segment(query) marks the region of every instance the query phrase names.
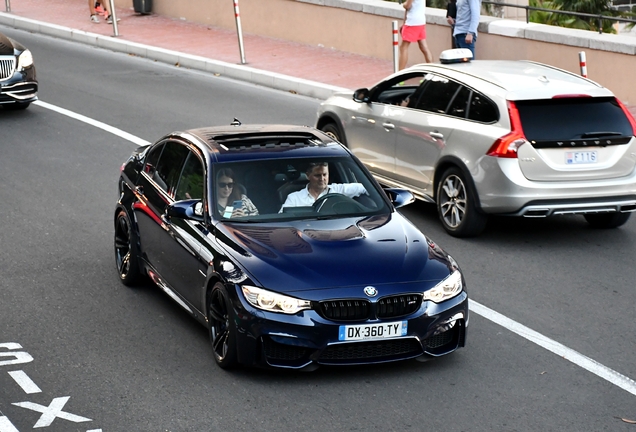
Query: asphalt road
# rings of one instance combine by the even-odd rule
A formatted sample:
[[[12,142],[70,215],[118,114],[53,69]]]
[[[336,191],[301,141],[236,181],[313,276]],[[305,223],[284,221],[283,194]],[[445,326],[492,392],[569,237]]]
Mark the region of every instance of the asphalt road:
[[[590,230],[581,216],[539,220],[494,218],[482,236],[467,240],[452,239],[441,230],[433,207],[419,202],[403,209],[405,214],[456,258],[466,275],[470,296],[473,300],[599,363],[595,374],[492,321],[488,315],[471,313],[467,347],[449,356],[427,363],[409,362],[356,368],[324,368],[312,373],[285,372],[243,369],[228,373],[215,366],[206,331],[153,285],[130,290],[119,283],[114,264],[112,223],[119,167],[137,144],[39,105],[34,105],[24,112],[0,112],[0,373],[0,432],[28,431],[36,426],[43,431],[278,431],[635,431],[636,427],[620,419],[636,420],[636,393],[629,391],[636,375],[634,305],[636,217],[619,230]],[[313,124],[318,101],[128,56],[5,28],[0,30],[28,45],[35,55],[42,101],[97,120],[151,142],[172,130],[228,123],[236,116],[245,123]],[[627,390],[603,378],[598,371],[615,371],[627,380]]]

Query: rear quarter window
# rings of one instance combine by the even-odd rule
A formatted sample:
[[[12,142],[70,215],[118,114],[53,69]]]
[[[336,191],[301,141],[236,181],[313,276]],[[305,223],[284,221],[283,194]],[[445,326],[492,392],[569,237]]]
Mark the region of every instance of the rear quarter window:
[[[633,135],[632,126],[614,97],[602,98],[580,97],[582,98],[573,98],[553,99],[515,102],[518,109],[524,133],[527,139],[531,141],[549,141],[575,139],[579,139],[586,134],[601,132],[619,133],[626,138]]]

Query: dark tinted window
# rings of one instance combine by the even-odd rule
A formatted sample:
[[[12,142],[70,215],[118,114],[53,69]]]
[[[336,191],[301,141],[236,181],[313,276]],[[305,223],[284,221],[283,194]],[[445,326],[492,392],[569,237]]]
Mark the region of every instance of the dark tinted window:
[[[426,79],[425,86],[423,90],[422,95],[417,102],[415,108],[436,113],[445,113],[451,101],[460,87],[459,84],[446,78],[432,75],[428,75]]]
[[[495,104],[490,100],[484,96],[476,92],[472,92],[472,96],[470,100],[470,105],[468,111],[468,119],[488,123],[496,122],[499,117],[498,110]]]
[[[448,110],[448,114],[456,117],[465,118],[466,116],[467,107],[471,91],[465,87],[462,87],[453,100]]]
[[[203,166],[199,158],[194,153],[190,152],[185,163],[177,188],[175,196],[175,200],[196,199],[203,199]]]
[[[156,171],[157,163],[165,145],[164,144],[160,144],[151,149],[147,155],[144,170],[152,180],[156,182],[164,189],[166,189],[165,184]]]
[[[518,109],[526,138],[532,141],[548,141],[584,138],[586,134],[594,134],[600,132],[617,132],[624,136],[633,136],[633,130],[623,111],[614,98],[600,98],[583,97],[528,101],[517,101],[516,105]]]
[[[181,170],[181,168],[189,152],[189,150],[184,146],[175,142],[167,142],[157,164],[156,172],[161,181],[156,182],[169,194],[174,197],[176,188]]]

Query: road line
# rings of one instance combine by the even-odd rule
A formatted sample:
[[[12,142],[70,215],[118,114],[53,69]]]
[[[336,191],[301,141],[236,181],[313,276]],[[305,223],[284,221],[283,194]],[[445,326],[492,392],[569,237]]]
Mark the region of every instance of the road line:
[[[9,371],[8,373],[14,380],[23,390],[26,394],[40,393],[41,389],[36,385],[24,371],[20,370],[16,371]]]
[[[630,393],[636,396],[636,381],[609,368],[588,357],[581,354],[507,317],[472,300],[469,300],[470,310],[487,319],[552,352],[586,370],[604,379]]]
[[[0,420],[0,432],[19,432],[17,428],[13,425],[7,417],[1,415]]]
[[[83,122],[125,139],[141,146],[150,144],[151,143],[122,130],[101,122],[85,116],[63,108],[38,100],[34,104],[59,113],[69,117]]]
[[[507,317],[472,300],[469,299],[471,311],[511,331],[536,344],[566,359],[580,367],[606,380],[632,394],[636,396],[636,381],[613,370],[580,353],[565,346]],[[89,124],[121,137],[139,145],[146,145],[151,143],[140,138],[121,130],[87,117],[42,101],[36,101],[35,104]]]

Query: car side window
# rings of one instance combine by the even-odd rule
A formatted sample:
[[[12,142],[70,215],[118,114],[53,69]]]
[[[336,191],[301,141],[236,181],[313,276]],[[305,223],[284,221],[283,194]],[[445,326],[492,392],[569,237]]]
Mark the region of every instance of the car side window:
[[[420,73],[409,73],[395,78],[383,84],[383,88],[379,89],[379,92],[374,95],[374,100],[380,103],[403,106],[407,106],[415,91],[419,88],[421,83],[424,79],[424,73],[418,72]]]
[[[162,144],[158,145],[151,149],[146,157],[144,168],[144,172],[154,181],[158,184],[165,190],[166,188],[165,184],[158,174],[157,169],[157,163],[164,148],[166,144]]]
[[[421,96],[419,98],[413,107],[420,110],[442,114],[446,113],[450,103],[460,88],[460,84],[447,78],[430,74],[426,78]]]
[[[464,118],[466,117],[467,110],[467,106],[470,98],[471,92],[468,88],[462,86],[452,101],[448,109],[448,114],[455,117]]]
[[[189,151],[176,191],[175,198],[177,200],[194,199],[203,199],[203,189],[204,185],[203,176],[203,165],[201,161],[194,152]]]
[[[182,167],[189,152],[188,148],[179,143],[170,141],[166,143],[165,147],[157,163],[156,172],[161,181],[157,181],[160,187],[166,191],[170,196],[174,198],[177,185]]]
[[[484,96],[476,92],[472,92],[468,109],[468,119],[486,123],[496,122],[499,116],[497,108],[493,102]]]

